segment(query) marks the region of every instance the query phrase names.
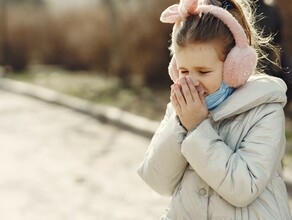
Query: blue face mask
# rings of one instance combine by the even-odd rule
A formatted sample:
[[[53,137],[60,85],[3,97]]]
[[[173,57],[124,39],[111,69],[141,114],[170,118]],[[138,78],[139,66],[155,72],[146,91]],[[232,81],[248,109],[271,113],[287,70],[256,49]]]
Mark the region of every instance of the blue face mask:
[[[208,110],[212,110],[216,108],[219,105],[233,93],[235,89],[229,86],[224,82],[223,81],[219,89],[215,92],[205,97],[205,101],[208,108]]]

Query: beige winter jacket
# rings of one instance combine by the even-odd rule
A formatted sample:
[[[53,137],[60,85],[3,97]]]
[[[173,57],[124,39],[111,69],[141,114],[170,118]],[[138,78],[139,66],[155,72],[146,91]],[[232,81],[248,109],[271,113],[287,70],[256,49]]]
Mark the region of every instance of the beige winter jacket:
[[[165,117],[153,138],[144,160],[137,171],[147,184],[160,194],[172,196],[167,213],[160,219],[171,220],[286,220],[291,220],[286,189],[282,175],[281,162],[285,149],[285,119],[282,107],[286,104],[286,86],[282,80],[264,75],[255,75],[244,85],[239,88],[226,100],[210,113],[210,117],[202,122],[198,127],[188,134],[180,125],[174,110],[169,103]]]

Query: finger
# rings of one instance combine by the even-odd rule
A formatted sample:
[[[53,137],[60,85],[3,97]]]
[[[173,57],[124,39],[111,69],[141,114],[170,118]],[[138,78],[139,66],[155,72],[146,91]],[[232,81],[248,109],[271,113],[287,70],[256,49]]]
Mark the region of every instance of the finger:
[[[175,84],[174,87],[174,92],[177,100],[181,108],[185,108],[186,107],[186,103],[183,93],[182,94],[181,90],[177,84]]]
[[[182,79],[181,85],[182,87],[182,92],[183,94],[187,105],[192,104],[194,102],[189,86],[187,80],[187,78],[186,78]]]
[[[191,78],[189,77],[187,77],[187,80],[188,86],[190,90],[192,98],[194,101],[193,93],[197,93],[196,85],[195,84]]]
[[[200,82],[198,80],[191,78],[190,78],[192,83],[195,88],[197,92],[198,95],[199,92],[197,91],[200,91],[200,87],[199,89],[200,85]]]
[[[199,83],[200,82],[196,81],[194,82],[189,76],[187,79],[188,85],[190,89],[192,98],[194,101],[198,99],[199,99],[199,95],[197,90],[196,88],[196,84],[198,87]]]
[[[170,99],[172,95],[173,96],[175,93],[174,84],[172,85],[171,86]]]
[[[170,85],[172,86],[169,88],[171,88],[170,93],[171,96],[174,92],[174,85]]]
[[[175,95],[174,88],[175,87],[171,86],[171,90],[170,97],[171,102],[173,102],[173,99]]]
[[[180,114],[181,110],[181,108],[177,99],[176,95],[174,94],[172,94],[170,98],[171,100],[171,102],[177,114]]]

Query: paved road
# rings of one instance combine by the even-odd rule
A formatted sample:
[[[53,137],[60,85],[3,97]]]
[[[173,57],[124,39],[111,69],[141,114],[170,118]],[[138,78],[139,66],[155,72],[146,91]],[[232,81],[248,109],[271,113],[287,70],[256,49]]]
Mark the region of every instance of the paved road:
[[[34,99],[0,91],[0,219],[7,220],[132,220],[153,220],[158,218],[165,208],[169,199],[160,197],[149,189],[136,174],[136,170],[149,144],[149,139],[145,138],[106,124],[102,124],[93,118],[66,108],[47,103]]]
[[[163,212],[168,202],[168,198],[161,197],[148,188],[136,174],[136,170],[146,151],[150,140],[107,124],[103,124],[89,116],[79,113],[67,108],[51,104],[27,97],[0,91],[0,219],[7,220],[135,220],[156,220]],[[292,169],[286,169],[287,176],[292,176]],[[288,188],[292,196],[292,184]]]

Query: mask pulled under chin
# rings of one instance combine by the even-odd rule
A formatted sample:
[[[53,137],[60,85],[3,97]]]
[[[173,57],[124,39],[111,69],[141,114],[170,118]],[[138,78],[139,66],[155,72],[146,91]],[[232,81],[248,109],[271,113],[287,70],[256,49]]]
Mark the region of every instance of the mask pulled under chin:
[[[223,81],[219,89],[215,92],[205,97],[205,100],[208,110],[212,110],[216,108],[219,105],[226,99],[234,92],[235,88],[229,86],[224,82]]]

